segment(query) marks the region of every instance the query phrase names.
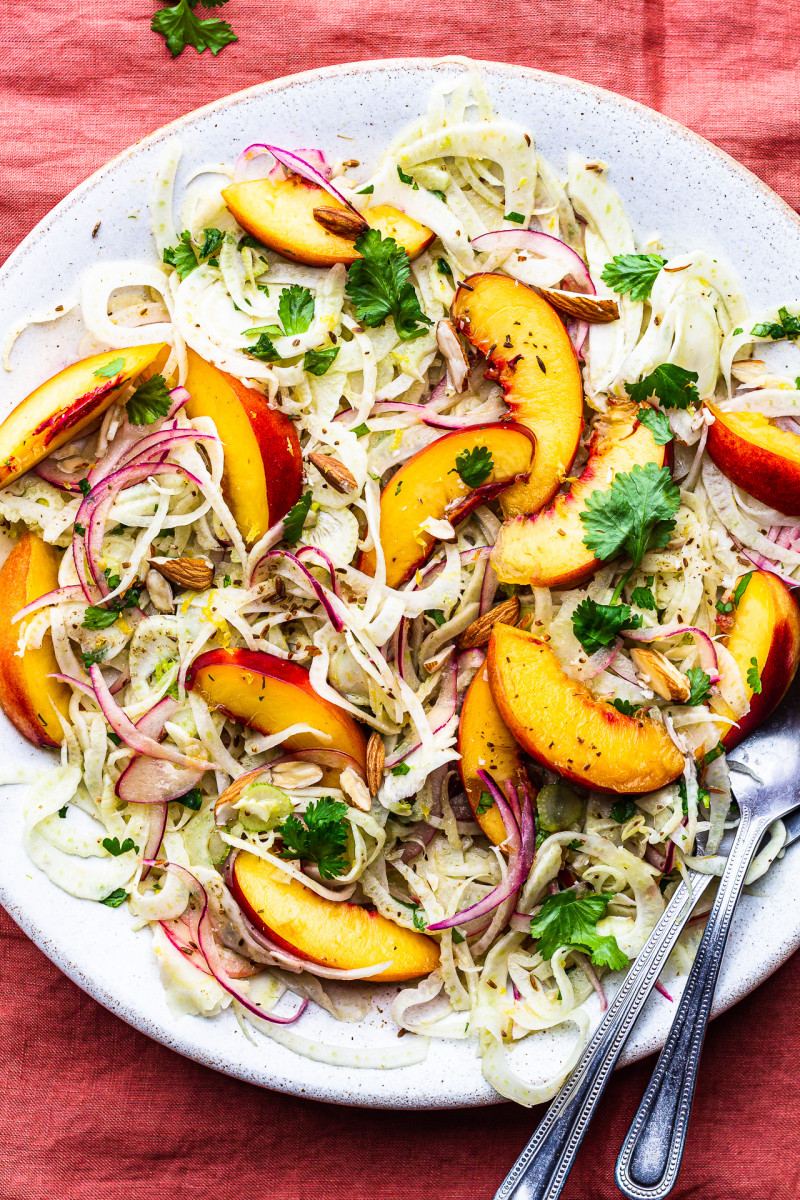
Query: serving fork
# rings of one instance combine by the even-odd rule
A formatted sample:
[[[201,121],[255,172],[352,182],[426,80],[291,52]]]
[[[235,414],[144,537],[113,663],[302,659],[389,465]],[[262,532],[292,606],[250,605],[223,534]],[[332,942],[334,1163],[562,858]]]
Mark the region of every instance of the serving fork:
[[[741,818],[718,894],[670,1032],[642,1106],[625,1143],[617,1174],[618,1187],[632,1200],[657,1200],[671,1189],[681,1161],[701,1049],[725,942],[748,867],[770,824],[800,806],[800,684],[795,682],[776,714],[728,756],[730,763],[738,763],[748,774],[736,772],[736,792]],[[555,1200],[559,1196],[604,1089],[627,1038],[697,902],[715,876],[687,870],[687,882],[679,884],[576,1065],[495,1196],[495,1200]],[[800,836],[800,817],[793,825],[793,839]]]

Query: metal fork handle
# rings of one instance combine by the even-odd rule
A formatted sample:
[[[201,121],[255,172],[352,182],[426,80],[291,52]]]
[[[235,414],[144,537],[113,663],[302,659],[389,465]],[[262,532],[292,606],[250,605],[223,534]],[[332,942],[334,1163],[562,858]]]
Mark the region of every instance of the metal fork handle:
[[[626,1040],[690,915],[693,904],[709,884],[711,877],[691,872],[692,898],[683,883],[677,888],[593,1036],[587,1045],[578,1063],[495,1196],[495,1200],[553,1200],[560,1194],[606,1084]]]
[[[700,1057],[726,941],[749,866],[772,817],[754,815],[743,809],[741,820],[708,922],[673,1021],[672,1027],[646,1092],[624,1142],[617,1163],[615,1177],[618,1188],[630,1200],[660,1200],[671,1192],[677,1177],[684,1152]]]

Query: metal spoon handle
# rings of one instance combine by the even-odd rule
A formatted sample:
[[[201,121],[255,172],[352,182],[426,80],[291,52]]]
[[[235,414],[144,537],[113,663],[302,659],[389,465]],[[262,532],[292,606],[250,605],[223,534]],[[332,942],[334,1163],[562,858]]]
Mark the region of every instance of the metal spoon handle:
[[[660,1200],[671,1192],[679,1171],[684,1151],[701,1052],[723,954],[734,913],[750,863],[770,818],[754,817],[744,809],[742,817],[709,919],[668,1036],[649,1085],[625,1140],[617,1162],[615,1183],[628,1200]]]
[[[687,888],[682,883],[672,897],[573,1071],[495,1196],[495,1200],[555,1200],[561,1191],[606,1084],[623,1046],[690,914],[691,902]],[[694,898],[699,897],[708,885],[711,877],[690,873]]]

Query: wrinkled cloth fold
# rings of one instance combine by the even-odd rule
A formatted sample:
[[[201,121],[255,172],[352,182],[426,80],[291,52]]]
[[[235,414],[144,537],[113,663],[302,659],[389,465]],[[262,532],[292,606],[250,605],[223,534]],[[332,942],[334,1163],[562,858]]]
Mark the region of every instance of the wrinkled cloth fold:
[[[513,0],[387,5],[368,0],[298,0],[291,5],[230,0],[222,14],[241,38],[216,58],[188,49],[174,61],[149,26],[157,1],[20,0],[4,7],[0,31],[0,154],[5,176],[0,194],[0,259],[4,259],[56,202],[103,163],[160,125],[233,91],[290,73],[339,62],[405,55],[462,54],[529,65],[596,83],[658,109],[704,135],[754,171],[794,206],[800,206],[800,96],[794,8],[774,0],[721,8],[707,0]],[[336,1108],[260,1090],[189,1062],[136,1032],[86,996],[31,944],[5,914],[0,914],[2,1064],[0,1070],[0,1200],[130,1200],[149,1193],[183,1200],[429,1200],[489,1200],[541,1115],[512,1105],[431,1114]],[[800,958],[796,958],[710,1028],[677,1200],[747,1200],[762,1194],[781,1200],[799,1197],[800,1037],[794,1011],[800,983]],[[607,1200],[620,1196],[613,1182],[614,1158],[652,1069],[652,1059],[616,1075],[563,1194],[569,1200]]]

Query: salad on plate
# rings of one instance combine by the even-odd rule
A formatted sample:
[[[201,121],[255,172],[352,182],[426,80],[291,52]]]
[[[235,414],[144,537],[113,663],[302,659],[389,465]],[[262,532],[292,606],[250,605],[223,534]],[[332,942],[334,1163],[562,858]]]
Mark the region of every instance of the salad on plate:
[[[76,361],[34,390],[0,425],[0,514],[14,541],[0,574],[0,705],[24,738],[61,756],[29,786],[24,847],[36,868],[69,894],[124,911],[151,944],[173,1010],[212,1018],[231,1007],[240,1023],[323,1061],[392,1068],[423,1059],[431,1038],[474,1039],[485,1077],[503,1095],[529,1105],[551,1097],[580,1054],[610,978],[637,955],[687,868],[722,873],[721,839],[738,818],[726,754],[778,705],[800,659],[800,385],[766,347],[800,339],[800,302],[753,313],[730,268],[701,247],[670,255],[656,238],[637,240],[606,164],[571,156],[562,175],[537,152],[534,130],[498,115],[475,72],[435,87],[427,112],[392,142],[373,171],[330,148],[248,145],[227,165],[201,166],[174,196],[181,146],[171,141],[152,187],[150,260],[96,263],[83,273]],[[392,985],[392,1020],[409,1036],[382,1049],[326,1047],[303,1035],[303,1010],[315,1003],[343,1022],[361,1019],[377,984]],[[577,1031],[569,1058],[545,1084],[516,1070],[513,1047],[531,1034],[567,1024]],[[779,820],[748,877],[763,875],[785,844]],[[691,927],[673,956],[683,970],[692,956]],[[11,369],[19,326],[5,341],[5,367]]]

